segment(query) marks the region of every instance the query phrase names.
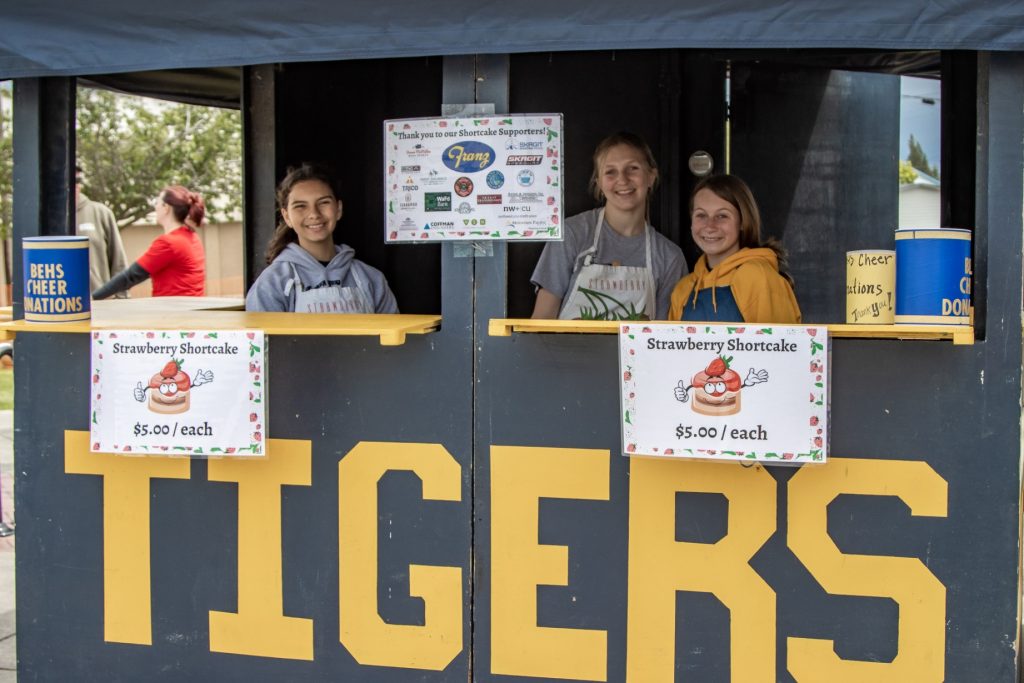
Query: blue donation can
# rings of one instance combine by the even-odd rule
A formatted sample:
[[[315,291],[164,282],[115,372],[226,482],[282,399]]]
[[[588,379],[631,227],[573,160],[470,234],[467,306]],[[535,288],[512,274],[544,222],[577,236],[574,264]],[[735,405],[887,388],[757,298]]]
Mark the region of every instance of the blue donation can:
[[[22,242],[24,273],[24,317],[26,321],[47,322],[63,322],[88,320],[90,316],[89,242],[87,236],[42,236],[24,238]]]
[[[895,234],[896,258],[896,294],[895,323],[958,325],[971,325],[971,285],[972,275],[971,252],[971,231],[963,229],[935,228],[931,229],[898,229]]]

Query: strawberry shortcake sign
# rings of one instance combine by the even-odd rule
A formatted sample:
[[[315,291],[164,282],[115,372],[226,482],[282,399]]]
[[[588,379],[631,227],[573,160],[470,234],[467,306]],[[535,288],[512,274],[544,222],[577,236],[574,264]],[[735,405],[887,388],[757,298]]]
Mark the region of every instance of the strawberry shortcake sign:
[[[827,455],[828,361],[827,329],[817,327],[649,323],[620,325],[620,365],[623,453],[628,455],[791,464],[825,461]]]
[[[265,410],[265,341],[262,331],[118,330],[92,332],[91,425],[91,451],[144,455],[234,456],[264,456],[266,415]]]

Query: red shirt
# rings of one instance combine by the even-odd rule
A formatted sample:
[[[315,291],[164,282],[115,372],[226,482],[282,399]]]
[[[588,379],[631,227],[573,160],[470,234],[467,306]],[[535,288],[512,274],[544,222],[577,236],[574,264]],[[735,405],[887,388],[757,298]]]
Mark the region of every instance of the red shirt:
[[[152,293],[153,297],[166,296],[203,296],[205,291],[205,253],[199,236],[187,227],[182,226],[155,239],[148,249],[136,262],[149,273],[152,279]]]

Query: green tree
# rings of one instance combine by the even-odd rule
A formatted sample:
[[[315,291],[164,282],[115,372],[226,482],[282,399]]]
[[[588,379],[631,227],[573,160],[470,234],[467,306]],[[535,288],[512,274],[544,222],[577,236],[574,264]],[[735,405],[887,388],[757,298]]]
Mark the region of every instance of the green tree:
[[[918,174],[909,161],[901,160],[899,163],[899,184],[901,185],[913,183],[917,179]]]
[[[11,92],[8,87],[0,87],[0,239],[5,239],[11,236],[13,224],[12,194],[13,172],[13,155],[12,132],[13,119],[11,105]]]
[[[78,88],[77,159],[85,170],[84,192],[91,198],[109,206],[122,227],[142,219],[150,213],[152,200],[165,185],[180,184],[200,193],[206,202],[208,218],[213,221],[237,215],[241,208],[241,123],[238,111],[149,100],[96,89]]]
[[[909,140],[909,150],[907,160],[913,168],[935,178],[939,178],[939,171],[937,167],[930,165],[926,154],[920,144],[911,133]]]

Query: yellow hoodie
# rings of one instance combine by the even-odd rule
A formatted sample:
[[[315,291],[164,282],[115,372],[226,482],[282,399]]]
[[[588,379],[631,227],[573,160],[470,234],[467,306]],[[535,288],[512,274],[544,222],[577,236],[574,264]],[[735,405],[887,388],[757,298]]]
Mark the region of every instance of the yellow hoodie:
[[[679,281],[672,293],[669,320],[680,320],[789,324],[798,324],[801,320],[800,310],[790,284],[778,271],[778,260],[772,248],[743,248],[720,263],[713,269],[708,268],[706,255],[701,256],[692,272]]]

